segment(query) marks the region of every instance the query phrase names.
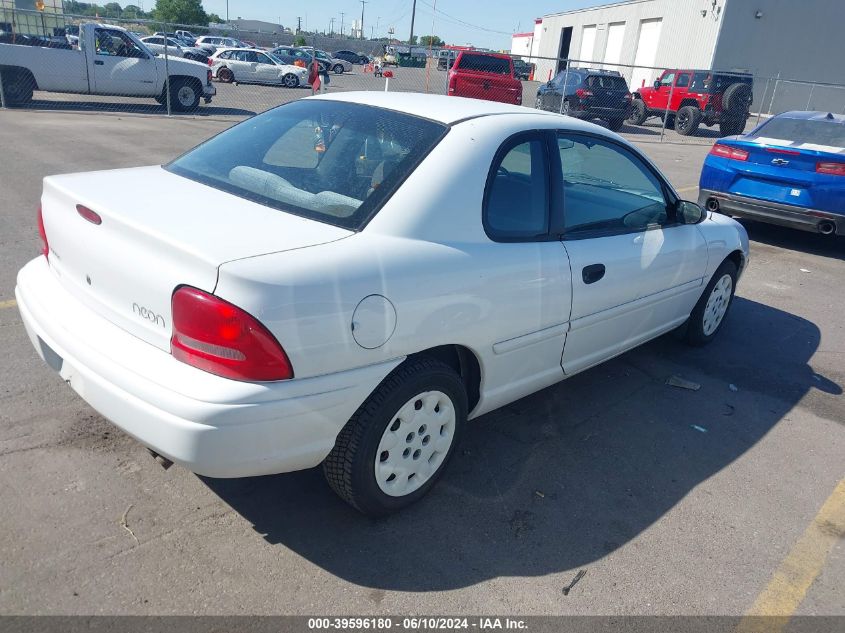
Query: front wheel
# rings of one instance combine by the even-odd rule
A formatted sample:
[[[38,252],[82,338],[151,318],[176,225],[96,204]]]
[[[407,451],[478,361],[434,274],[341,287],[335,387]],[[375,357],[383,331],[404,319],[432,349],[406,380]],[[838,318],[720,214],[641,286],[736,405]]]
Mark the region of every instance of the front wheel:
[[[543,110],[542,101],[541,97],[537,95],[535,102],[535,108],[539,110]]]
[[[630,124],[637,125],[642,125],[648,117],[646,109],[643,101],[639,99],[635,99],[632,103],[630,113],[627,120]]]
[[[680,108],[675,117],[674,126],[676,131],[679,135],[686,136],[692,135],[698,130],[702,117],[702,113],[699,108],[692,106],[684,106]]]
[[[738,272],[735,264],[729,260],[725,260],[714,274],[692,312],[687,324],[687,341],[693,346],[702,346],[711,342],[723,324],[734,297]]]
[[[458,442],[467,417],[467,396],[461,379],[452,368],[434,359],[421,358],[405,362],[392,372],[359,408],[338,435],[334,448],[323,463],[324,474],[330,486],[345,501],[366,515],[382,516],[406,507],[425,495],[441,475]]]
[[[183,79],[175,79],[171,81],[170,89],[171,95],[171,109],[181,112],[185,112],[194,110],[198,107],[202,92],[198,86],[200,82]]]
[[[283,85],[288,88],[297,88],[299,85],[299,78],[295,75],[291,73],[287,73],[282,79]]]
[[[333,72],[336,74],[342,74],[344,71],[344,66],[340,64],[336,64],[333,68]]]

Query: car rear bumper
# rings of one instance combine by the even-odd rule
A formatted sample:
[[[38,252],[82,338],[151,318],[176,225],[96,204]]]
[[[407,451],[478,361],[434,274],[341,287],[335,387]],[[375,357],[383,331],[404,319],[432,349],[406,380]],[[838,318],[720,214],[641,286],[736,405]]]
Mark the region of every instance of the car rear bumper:
[[[203,95],[208,101],[212,97],[218,93],[215,86],[211,84],[207,84],[203,86]]]
[[[617,108],[610,108],[591,106],[584,109],[576,109],[574,108],[570,110],[570,115],[576,118],[587,120],[591,119],[614,120],[625,120],[630,114],[627,109]]]
[[[714,200],[718,202],[720,212],[730,215],[749,218],[792,228],[813,232],[825,232],[826,227],[832,226],[837,235],[845,235],[845,215],[837,214],[773,202],[732,194],[705,189],[701,189],[699,193],[699,205],[708,209],[708,202]]]
[[[402,359],[317,377],[267,383],[246,383],[218,377],[175,360],[170,354],[127,333],[82,304],[62,287],[44,257],[38,257],[19,271],[15,293],[25,328],[38,354],[94,409],[147,447],[198,474],[214,477],[240,477],[292,471],[317,466],[333,448],[336,436],[360,404]]]

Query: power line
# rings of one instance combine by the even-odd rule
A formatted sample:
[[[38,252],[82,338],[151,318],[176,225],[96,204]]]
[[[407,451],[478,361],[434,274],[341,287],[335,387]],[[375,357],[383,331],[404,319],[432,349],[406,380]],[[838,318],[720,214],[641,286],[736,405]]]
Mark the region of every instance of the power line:
[[[449,14],[439,9],[437,9],[425,0],[420,0],[422,4],[424,4],[432,9],[434,14],[435,13],[440,16],[463,26],[487,32],[510,36],[512,33],[484,27],[467,22]]]

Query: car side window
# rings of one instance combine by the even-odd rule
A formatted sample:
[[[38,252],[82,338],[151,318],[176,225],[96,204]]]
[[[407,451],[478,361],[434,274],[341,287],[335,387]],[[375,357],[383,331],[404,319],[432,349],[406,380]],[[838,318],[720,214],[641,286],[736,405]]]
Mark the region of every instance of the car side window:
[[[689,87],[690,83],[690,74],[680,74],[675,85],[675,86],[681,88],[685,88]]]
[[[557,140],[562,173],[564,222],[565,236],[572,237],[590,235],[596,232],[627,232],[640,231],[669,224],[670,220],[663,184],[650,168],[634,153],[620,145],[594,137],[560,133]]]
[[[218,56],[218,59],[226,60],[230,59],[231,54],[230,51],[223,51],[225,52],[221,52]]]
[[[660,86],[670,86],[673,84],[675,76],[674,72],[668,73],[661,77],[660,82]]]
[[[270,58],[263,54],[259,53],[258,55],[257,53],[257,61],[260,63],[273,65],[273,61]]]
[[[498,154],[492,166],[488,180],[483,211],[483,223],[488,236],[497,241],[532,241],[547,236],[549,223],[548,166],[544,140],[539,136],[522,136],[505,144]]]

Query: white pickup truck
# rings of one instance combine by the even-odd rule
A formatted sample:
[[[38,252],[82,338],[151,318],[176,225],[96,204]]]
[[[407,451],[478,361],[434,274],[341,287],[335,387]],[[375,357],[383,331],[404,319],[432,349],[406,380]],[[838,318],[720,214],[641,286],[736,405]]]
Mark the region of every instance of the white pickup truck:
[[[147,97],[154,98],[163,105],[167,101],[166,78],[169,73],[171,109],[178,111],[189,111],[198,107],[201,98],[208,104],[217,91],[211,82],[211,70],[204,64],[175,57],[164,58],[153,53],[136,36],[117,26],[88,23],[80,26],[78,46],[72,48],[51,46],[49,41],[23,37],[13,43],[0,43],[0,75],[7,105],[25,104],[32,99],[33,89],[65,93]]]

